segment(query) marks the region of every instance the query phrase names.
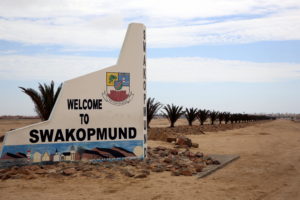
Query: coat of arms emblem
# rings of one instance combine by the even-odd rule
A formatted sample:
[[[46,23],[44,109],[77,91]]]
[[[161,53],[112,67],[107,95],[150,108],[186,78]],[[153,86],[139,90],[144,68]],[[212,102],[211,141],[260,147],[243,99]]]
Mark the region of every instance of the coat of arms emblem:
[[[123,105],[130,102],[133,96],[133,94],[130,90],[130,73],[112,72],[106,72],[106,91],[103,92],[102,95],[105,100],[106,101],[114,105]]]

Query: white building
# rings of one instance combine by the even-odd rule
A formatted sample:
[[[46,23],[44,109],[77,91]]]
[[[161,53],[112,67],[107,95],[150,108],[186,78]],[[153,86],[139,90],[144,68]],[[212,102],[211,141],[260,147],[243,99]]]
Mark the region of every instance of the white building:
[[[35,152],[33,155],[33,162],[41,162],[41,154],[39,152]]]

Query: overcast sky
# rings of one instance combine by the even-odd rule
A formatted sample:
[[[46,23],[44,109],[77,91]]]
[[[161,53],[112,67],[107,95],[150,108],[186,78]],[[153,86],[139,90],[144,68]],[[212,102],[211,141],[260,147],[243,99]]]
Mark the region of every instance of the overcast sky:
[[[283,112],[300,113],[300,0],[186,0],[182,1],[134,0],[121,1],[97,0],[50,0],[46,1],[30,0],[0,0],[0,115],[35,115],[33,105],[30,99],[19,90],[18,86],[37,88],[39,82],[44,83],[53,80],[58,84],[66,80],[115,64],[129,23],[136,22],[145,24],[147,28],[148,60],[148,95],[164,103],[172,103],[184,106],[235,112],[258,113],[272,113]]]

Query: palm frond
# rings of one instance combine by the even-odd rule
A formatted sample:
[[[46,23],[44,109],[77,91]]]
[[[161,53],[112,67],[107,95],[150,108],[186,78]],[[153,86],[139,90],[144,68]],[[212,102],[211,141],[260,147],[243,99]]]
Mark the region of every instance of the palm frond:
[[[181,110],[183,110],[183,107],[181,106],[177,106],[172,104],[172,105],[167,104],[167,105],[162,108],[166,111],[164,112],[162,112],[164,117],[165,117],[169,120],[170,124],[170,127],[174,127],[175,122],[186,112]]]
[[[51,85],[43,84],[39,83],[38,90],[38,91],[35,90],[31,88],[18,87],[31,98],[35,106],[35,110],[40,118],[42,119],[40,120],[47,120],[49,117],[53,108],[57,98],[60,92],[62,84],[57,88],[56,92],[54,92],[55,89],[53,80],[50,84]]]
[[[147,101],[147,127],[150,128],[149,124],[150,124],[151,121],[154,117],[158,111],[162,106],[163,105],[159,102],[155,102],[155,98],[148,98]]]
[[[198,112],[197,108],[186,108],[185,115],[186,118],[190,126],[192,126],[193,121],[197,118],[197,114]]]
[[[210,111],[208,110],[202,109],[204,110],[199,109],[197,116],[198,120],[200,121],[200,125],[203,125],[206,120],[208,119]]]

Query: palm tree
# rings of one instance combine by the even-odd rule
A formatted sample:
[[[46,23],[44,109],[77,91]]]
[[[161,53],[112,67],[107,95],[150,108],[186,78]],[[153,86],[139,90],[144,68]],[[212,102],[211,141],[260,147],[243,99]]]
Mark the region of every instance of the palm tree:
[[[54,83],[55,82],[51,81],[50,85],[44,84],[43,86],[40,82],[39,84],[38,91],[34,90],[35,89],[29,88],[19,87],[22,91],[23,92],[29,96],[33,102],[35,106],[35,110],[40,118],[44,121],[44,120],[48,120],[49,117],[54,106],[58,96],[61,90],[62,85],[61,83],[55,92],[54,89]]]
[[[193,121],[196,119],[198,111],[196,108],[189,108],[191,109],[186,108],[185,116],[188,121],[190,127],[191,126],[192,126]]]
[[[236,114],[231,114],[230,117],[231,124],[233,124],[234,123],[236,118]]]
[[[151,121],[158,111],[162,106],[163,105],[159,102],[155,102],[155,99],[153,98],[148,98],[147,101],[147,127],[150,128],[149,124],[150,124]]]
[[[199,109],[197,117],[200,122],[200,123],[202,126],[207,119],[208,119],[210,111],[208,110],[202,109],[204,110]]]
[[[213,125],[215,120],[218,118],[219,112],[213,111],[210,112],[211,125]]]
[[[224,112],[224,119],[226,125],[230,120],[230,113],[228,112]]]
[[[219,112],[218,118],[219,120],[219,124],[222,124],[222,121],[225,120],[225,112]]]
[[[163,111],[163,116],[167,118],[168,119],[170,123],[170,127],[174,127],[175,122],[186,112],[182,111],[183,107],[181,106],[176,106],[172,104],[172,105],[167,104],[167,105],[162,108],[166,111],[164,113]]]

